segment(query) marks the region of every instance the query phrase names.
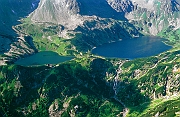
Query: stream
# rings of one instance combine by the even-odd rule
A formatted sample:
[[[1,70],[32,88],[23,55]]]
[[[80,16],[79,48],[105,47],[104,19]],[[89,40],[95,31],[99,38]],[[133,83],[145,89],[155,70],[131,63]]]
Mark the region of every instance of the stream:
[[[118,99],[117,95],[118,93],[117,88],[118,90],[118,85],[119,79],[118,81],[119,75],[120,74],[122,73],[122,68],[121,68],[124,63],[125,62],[120,62],[117,64],[120,64],[117,70],[116,71],[117,74],[114,76],[114,85],[113,83],[114,97],[113,98],[122,105],[123,105],[124,109],[123,110],[123,117],[126,117],[127,113],[128,115],[129,110],[126,106],[122,101]]]

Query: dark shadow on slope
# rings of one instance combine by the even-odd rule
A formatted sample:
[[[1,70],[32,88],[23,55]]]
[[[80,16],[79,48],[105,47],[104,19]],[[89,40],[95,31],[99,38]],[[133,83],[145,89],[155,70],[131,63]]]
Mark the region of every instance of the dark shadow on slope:
[[[15,40],[15,37],[8,35],[4,34],[6,35],[0,34],[0,54],[2,54],[8,50],[10,49],[11,40]]]
[[[137,106],[145,102],[146,102],[150,101],[149,97],[143,96],[140,92],[140,91],[137,87],[134,82],[128,81],[128,79],[123,79],[125,80],[114,82],[116,81],[110,82],[112,88],[114,85],[114,83],[117,83],[117,88],[115,88],[119,91],[117,95],[118,99],[122,101],[127,107],[131,107]],[[106,77],[106,73],[111,74],[116,74],[115,69],[111,63],[106,60],[102,59],[96,59],[91,62],[91,74],[94,74],[95,81],[101,80],[105,78]],[[113,95],[112,96],[113,98]]]
[[[111,64],[102,59],[95,59],[94,62],[91,63],[90,71],[85,68],[78,63],[74,62],[74,61],[70,63],[65,64],[61,64],[55,71],[56,74],[53,74],[48,77],[46,81],[47,85],[46,85],[47,87],[52,86],[49,84],[54,84],[54,83],[62,88],[58,88],[62,90],[63,90],[65,86],[68,89],[63,91],[64,95],[72,96],[73,95],[79,93],[77,92],[82,92],[85,94],[90,95],[94,95],[98,97],[102,97],[103,96],[107,98],[108,98],[112,91],[108,85],[106,85],[104,78],[106,74],[105,72],[108,70],[108,66],[113,64]],[[58,93],[54,93],[59,90],[51,90],[48,94],[49,96],[56,97]],[[100,63],[99,64],[97,69],[96,68],[92,68],[92,64],[94,67],[96,62]],[[105,66],[104,67],[104,68],[99,69],[101,65]],[[101,71],[96,70],[98,69]]]
[[[127,22],[113,22],[113,25],[112,22],[110,19],[105,19],[107,20],[99,20],[88,22],[90,21],[85,22],[83,27],[77,27],[76,30],[78,32],[82,32],[81,34],[77,34],[75,38],[73,39],[72,40],[72,44],[76,46],[76,48],[80,51],[86,51],[90,50],[94,47],[100,46],[100,45],[114,41],[118,41],[121,39],[128,39],[132,38],[132,35],[139,36],[143,35],[141,34],[140,34],[136,28],[131,24]],[[106,28],[100,27],[98,29],[97,25],[101,25],[102,23],[104,26]],[[110,27],[106,25],[111,25]]]
[[[39,95],[37,90],[42,84],[42,82],[44,78],[46,75],[46,70],[44,70],[49,68],[47,67],[42,67],[28,68],[20,66],[14,65],[8,65],[6,66],[0,67],[0,70],[3,75],[4,78],[1,78],[0,81],[0,88],[2,92],[0,92],[4,95],[0,95],[0,100],[4,100],[2,101],[0,101],[1,106],[0,107],[1,112],[4,116],[4,117],[8,116],[9,117],[15,117],[13,116],[19,117],[23,117],[23,113],[18,112],[16,109],[25,105],[27,105],[31,102],[35,101],[38,97]],[[18,88],[15,86],[21,86],[17,89],[19,90],[15,90]],[[43,73],[41,74],[37,74],[41,72]],[[11,88],[7,88],[7,86],[9,87]],[[11,69],[8,68],[10,67]]]
[[[110,18],[118,20],[128,20],[124,17],[124,13],[122,12],[118,12],[113,9],[107,2],[106,0],[77,0],[80,8],[80,14],[83,15],[93,16],[93,15],[103,18]]]
[[[103,114],[107,116],[113,113],[116,115],[123,111],[123,105],[118,101],[114,99],[114,92],[113,88],[114,82],[106,80],[106,73],[115,74],[115,69],[112,64],[112,63],[104,59],[95,58],[91,61],[86,61],[91,64],[89,68],[83,66],[75,61],[72,61],[67,63],[61,64],[57,67],[53,68],[43,67],[35,67],[29,68],[18,66],[7,66],[0,69],[2,73],[6,73],[6,79],[1,83],[8,81],[6,85],[12,85],[11,83],[13,79],[19,76],[18,80],[21,83],[22,87],[21,87],[17,97],[14,96],[13,98],[7,97],[11,99],[11,104],[3,107],[3,108],[8,110],[9,108],[13,111],[8,111],[9,115],[15,115],[13,114],[19,115],[16,110],[18,108],[31,107],[34,102],[38,101],[36,108],[36,110],[29,108],[32,113],[28,114],[29,116],[33,115],[35,116],[39,115],[43,116],[48,114],[48,110],[50,106],[54,101],[56,99],[60,100],[59,101],[58,109],[63,110],[63,101],[68,99],[71,100],[64,114],[66,116],[72,111],[77,104],[79,108],[75,110],[76,114],[83,116],[87,116],[89,113],[93,116],[99,116]],[[118,83],[119,87],[119,92],[117,96],[119,100],[121,100],[128,108],[131,107],[137,106],[147,101],[148,99],[141,95],[137,87],[134,83],[123,80]],[[143,107],[140,111],[141,112],[147,107]],[[147,99],[146,101],[142,99]]]
[[[0,36],[1,40],[5,43],[2,44],[6,45],[3,47],[7,48],[5,50],[0,48],[0,51],[7,52],[10,48],[10,44],[8,43],[10,40],[11,44],[13,41],[17,41],[17,36],[18,36],[14,30],[13,31],[12,26],[16,25],[20,23],[18,20],[27,16],[35,9],[37,8],[39,1],[40,0],[23,0],[19,1],[15,0],[1,0],[0,3]],[[9,38],[6,38],[7,37]]]
[[[135,107],[140,105],[144,103],[146,104],[143,108],[139,108],[139,110],[143,111],[143,109],[145,109],[148,105],[150,101],[149,97],[145,96],[143,96],[140,92],[140,91],[136,85],[132,82],[125,79],[126,80],[124,80],[117,82],[118,86],[117,85],[117,89],[119,92],[117,94],[118,99],[122,101],[126,106],[132,108],[130,107]]]
[[[134,113],[138,114],[135,116],[137,116],[143,112],[149,105],[151,100],[148,96],[143,95],[137,85],[133,82],[127,79],[123,79],[122,77],[122,81],[120,78],[117,82],[114,78],[114,80],[108,83],[112,84],[110,85],[114,91],[114,92],[111,98],[115,100],[118,103],[123,106],[124,110],[123,109],[123,113],[122,115],[126,113],[127,115],[127,111],[130,116],[131,116],[130,114]],[[127,109],[129,110],[126,110]]]
[[[105,81],[105,79],[103,79],[107,76],[107,72],[109,74],[116,74],[116,71],[112,64],[108,61],[104,59],[96,59],[91,62],[91,70],[90,74],[93,74],[93,80],[98,84],[96,85],[102,84],[102,85],[99,86],[102,87],[107,86],[107,83],[111,90],[111,93],[104,93],[104,95],[109,96],[106,98],[110,98],[114,99],[114,100],[125,108],[131,109],[130,110],[130,112],[134,111],[135,112],[141,113],[147,108],[150,103],[150,98],[141,94],[141,92],[135,84],[136,83],[126,79],[116,81],[115,79],[112,81]],[[115,95],[115,93],[117,90],[117,95]],[[103,84],[104,81],[106,84]],[[116,87],[113,86],[117,85],[116,86]],[[133,110],[134,109],[136,110]]]
[[[30,47],[31,48],[34,50],[36,51],[34,52],[38,52],[38,51],[35,46],[33,42],[33,38],[30,36],[25,36],[24,38]]]
[[[79,108],[75,110],[79,116],[85,116],[89,113],[93,116],[97,116],[103,113],[99,110],[103,110],[102,111],[105,109],[100,109],[100,105],[104,104],[104,100],[108,100],[110,104],[114,105],[121,110],[122,106],[115,103],[117,102],[110,98],[112,94],[112,90],[101,76],[103,76],[104,78],[105,72],[104,70],[107,70],[110,63],[106,62],[105,60],[99,59],[95,59],[93,63],[92,62],[91,67],[95,65],[94,63],[99,63],[99,64],[104,66],[104,68],[99,71],[98,71],[94,68],[90,69],[90,71],[74,61],[73,61],[69,63],[62,64],[58,67],[54,69],[55,74],[50,75],[45,81],[44,86],[41,88],[46,89],[50,89],[46,92],[44,91],[39,93],[45,93],[48,98],[49,101],[46,106],[49,107],[52,102],[56,99],[65,100],[65,98],[73,96],[67,109],[67,112],[62,115],[66,116],[69,116],[68,112],[69,113],[72,111],[77,104]],[[112,110],[108,113],[112,114]],[[98,73],[102,71],[104,73]],[[117,114],[120,112],[116,112]]]
[[[175,0],[171,0],[171,10],[174,12],[176,12],[180,10],[179,7],[180,9],[180,4]]]

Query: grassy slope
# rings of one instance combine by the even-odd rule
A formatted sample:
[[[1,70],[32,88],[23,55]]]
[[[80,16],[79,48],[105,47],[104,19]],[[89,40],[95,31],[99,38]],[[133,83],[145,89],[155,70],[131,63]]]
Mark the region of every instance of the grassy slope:
[[[61,113],[61,115],[66,117],[74,113],[77,117],[86,116],[113,117],[117,115],[122,115],[123,105],[113,98],[114,94],[113,87],[114,81],[114,77],[116,74],[115,70],[118,69],[118,64],[114,64],[120,61],[119,59],[104,59],[87,54],[68,62],[66,62],[54,67],[48,67],[44,66],[38,67],[25,67],[13,65],[4,66],[0,67],[0,91],[1,115],[14,116],[14,115],[23,116],[26,112],[26,116],[46,116],[50,113],[49,108],[51,108],[51,114]],[[122,66],[123,72],[119,75],[118,82],[118,91],[117,98],[123,102],[129,109],[129,113],[128,116],[132,117],[141,116],[146,116],[148,117],[153,116],[158,113],[162,116],[173,116],[179,113],[179,96],[173,96],[168,98],[172,93],[179,92],[179,84],[172,84],[180,81],[179,78],[175,78],[180,72],[172,72],[174,66],[180,67],[178,54],[179,55],[180,51],[171,51],[159,55],[155,57],[151,57],[130,61],[126,61]],[[170,80],[172,89],[164,90],[166,80],[164,78],[173,75]],[[140,75],[133,75],[137,69],[141,70]]]
[[[61,55],[67,55],[69,54],[68,51],[74,51],[71,49],[71,45],[69,40],[58,37],[58,33],[60,28],[61,28],[61,25],[56,25],[51,23],[43,24],[33,24],[30,19],[31,18],[26,18],[22,20],[22,24],[18,25],[14,27],[20,34],[27,35],[33,38],[33,42],[35,47],[40,51],[52,51],[56,52]]]
[[[122,105],[118,104],[115,100],[110,97],[113,93],[111,88],[105,80],[105,73],[107,72],[111,73],[107,70],[113,65],[104,59],[94,58],[85,59],[77,59],[70,62],[63,63],[56,67],[51,68],[47,67],[41,67],[27,68],[19,66],[14,65],[4,66],[0,68],[1,73],[0,76],[0,83],[1,81],[0,90],[1,90],[0,99],[1,106],[0,107],[0,114],[7,116],[23,116],[23,112],[27,116],[48,116],[49,113],[48,110],[51,106],[52,112],[56,113],[61,112],[61,116],[70,116],[70,114],[76,114],[76,116],[114,116],[119,114],[122,110]],[[104,66],[100,71],[93,67],[95,63]],[[78,106],[77,110],[74,106]]]
[[[127,115],[131,117],[142,116],[142,117],[146,116],[148,117],[153,116],[158,113],[162,116],[173,116],[178,112],[180,111],[179,107],[178,107],[180,103],[179,100],[179,87],[180,83],[179,76],[180,72],[178,71],[173,72],[174,65],[178,67],[176,68],[180,68],[179,59],[179,55],[180,51],[178,50],[179,51],[168,52],[160,55],[156,57],[152,57],[141,59],[137,59],[133,61],[127,62],[123,65],[124,69],[121,78],[125,81],[129,82],[133,82],[135,85],[142,92],[140,93],[144,95],[151,98],[151,102],[141,101],[139,106],[129,106],[130,110],[129,115]],[[135,70],[140,70],[139,74],[135,75]],[[175,99],[171,98],[172,94]],[[169,86],[166,84],[169,84],[170,88],[166,88]]]
[[[112,76],[116,75],[115,70],[119,67],[112,63],[116,63],[120,59],[110,60],[106,60],[90,56],[89,54],[69,62],[63,63],[56,67],[52,68],[43,66],[41,67],[29,68],[13,65],[4,66],[0,68],[1,71],[0,76],[0,92],[1,90],[0,99],[0,115],[11,116],[18,115],[22,117],[24,113],[28,116],[49,116],[48,108],[53,107],[51,113],[62,112],[62,116],[69,117],[71,113],[77,116],[114,116],[119,114],[122,112],[123,106],[113,99],[114,92],[112,89],[114,77],[108,79],[106,72]],[[125,62],[122,67],[123,71],[119,76],[119,91],[117,96],[129,109],[129,116],[153,116],[158,113],[162,116],[175,116],[179,110],[179,96],[176,98],[171,97],[168,99],[162,99],[172,93],[179,92],[179,84],[173,84],[173,80],[179,83],[179,77],[175,78],[180,74],[179,71],[173,72],[174,66],[180,69],[179,62],[180,62],[179,55],[180,51],[179,44],[179,30],[171,31],[171,29],[166,29],[159,34],[159,36],[167,38],[171,41],[165,42],[174,46],[174,48],[168,52],[166,52],[155,57],[151,57],[133,60],[128,62]],[[118,25],[116,25],[110,29],[105,29],[105,33],[101,30],[95,30],[91,32],[86,32],[86,30],[79,27],[78,31],[80,30],[85,32],[70,40],[57,37],[57,30],[61,27],[53,24],[45,24],[33,25],[29,19],[25,19],[22,24],[16,27],[20,31],[23,33],[33,37],[35,47],[40,51],[49,50],[57,52],[60,54],[65,55],[75,53],[79,50],[88,50],[100,43],[104,43],[113,38],[118,39],[131,36],[127,35],[132,31],[126,26],[123,28]],[[171,84],[172,89],[165,90],[167,83],[167,77]],[[119,33],[114,37],[109,35],[114,30]],[[101,37],[109,37],[109,39],[101,41]],[[135,70],[140,70],[139,75],[135,75]],[[87,27],[93,26],[94,22],[90,22]],[[77,50],[74,51],[73,45],[75,45]],[[124,32],[127,27],[130,31]],[[92,34],[92,36],[87,36],[87,34]],[[95,37],[92,39],[94,33]],[[74,108],[78,105],[77,109]],[[48,38],[49,35],[52,38]]]
[[[142,59],[137,59],[133,61],[128,62],[123,65],[124,73],[122,74],[122,78],[132,78],[128,81],[136,82],[134,83],[138,85],[138,87],[141,91],[141,93],[145,95],[149,95],[152,100],[153,101],[142,103],[138,106],[130,107],[129,117],[142,117],[146,116],[149,117],[153,116],[158,115],[161,117],[168,117],[179,116],[180,109],[179,105],[180,105],[179,99],[180,97],[179,93],[180,81],[179,77],[180,71],[179,73],[180,65],[179,56],[180,52],[179,43],[180,33],[179,29],[175,30],[171,29],[173,28],[167,28],[157,35],[159,36],[167,39],[169,40],[164,42],[166,43],[173,46],[173,48],[167,52],[158,55],[158,56],[154,57],[150,57]],[[138,76],[134,76],[135,70],[138,70],[136,69],[140,70],[140,72]],[[175,71],[174,68],[178,68]]]
[[[26,18],[21,21],[23,23],[22,24],[15,26],[16,31],[21,34],[30,36],[33,38],[34,46],[40,51],[44,51],[48,50],[50,51],[54,51],[62,55],[75,55],[80,53],[81,52],[86,52],[90,50],[95,46],[96,46],[100,45],[104,43],[108,43],[112,41],[117,41],[120,39],[132,38],[134,36],[141,35],[135,28],[133,25],[128,23],[129,22],[124,22],[107,19],[101,19],[90,21],[86,21],[83,26],[81,26],[77,27],[73,33],[69,33],[67,34],[73,37],[71,39],[67,39],[61,38],[58,36],[61,29],[63,30],[63,26],[55,24],[49,23],[32,23],[30,19],[31,18]],[[103,24],[102,28],[99,26]]]

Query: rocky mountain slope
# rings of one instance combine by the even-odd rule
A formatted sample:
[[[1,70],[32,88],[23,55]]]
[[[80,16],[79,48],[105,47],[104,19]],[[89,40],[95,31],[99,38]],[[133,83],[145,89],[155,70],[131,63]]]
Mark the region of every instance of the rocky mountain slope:
[[[95,46],[97,46],[103,43],[114,41],[125,38],[130,38],[134,36],[138,36],[141,35],[137,30],[147,34],[156,35],[162,31],[172,26],[174,30],[178,29],[179,23],[179,11],[178,13],[179,5],[179,1],[159,1],[155,0],[147,1],[141,1],[137,0],[133,1],[129,0],[102,0],[98,1],[92,0],[88,1],[82,0],[73,0],[75,1],[67,0],[64,1],[60,0],[49,1],[47,0],[41,0],[38,7],[34,12],[29,15],[30,20],[25,20],[29,22],[27,22],[22,24],[26,25],[30,23],[35,24],[41,25],[39,29],[33,31],[37,32],[41,32],[42,37],[37,38],[43,38],[47,41],[54,36],[69,39],[73,39],[73,41],[68,42],[69,48],[68,49],[72,50],[72,48],[84,48],[86,51],[91,49]],[[121,35],[121,31],[108,33],[108,35],[111,39],[107,39],[106,41],[102,41],[106,33],[105,29],[111,30],[111,27],[115,27],[119,30],[117,27],[122,27],[126,21],[125,28],[128,29],[132,29],[126,31],[131,35],[117,36],[113,35]],[[5,55],[11,56],[15,56],[14,50],[18,51],[19,55],[28,55],[22,51],[24,50],[19,50],[14,46],[9,46],[10,51]],[[52,23],[57,26],[58,29],[55,30],[55,34],[47,34],[43,31],[45,31],[48,25],[52,25]],[[28,53],[33,53],[36,51],[31,49],[32,45],[22,41],[23,40],[19,40],[24,45],[22,49],[26,49]],[[86,37],[89,32],[94,33],[95,29],[104,31],[102,35],[97,37],[95,36],[90,36]],[[32,27],[26,26],[19,28],[24,30],[24,32],[20,31],[21,33],[22,38],[24,34],[29,36],[28,31]],[[77,44],[82,46],[85,44],[78,44],[84,42],[89,46],[85,49],[84,47],[77,47]],[[94,25],[93,29],[88,27],[87,22],[91,25]],[[91,38],[87,44],[87,40],[83,41],[86,38]],[[101,22],[106,22],[106,25],[101,25]],[[82,35],[77,37],[80,39],[76,38],[75,34]],[[120,20],[125,22],[123,24],[118,22]],[[15,29],[19,33],[18,28]],[[40,45],[39,40],[37,45]],[[118,23],[111,23],[116,21]],[[79,37],[83,37],[83,40],[80,38]],[[8,40],[6,43],[10,43]],[[19,58],[17,55],[15,58]],[[123,31],[124,29],[119,29]],[[116,38],[111,38],[114,36]],[[65,49],[61,51],[66,51]],[[65,54],[60,52],[58,53]],[[42,25],[46,24],[46,26]]]
[[[86,51],[90,50],[95,46],[100,45],[104,43],[108,43],[113,41],[117,41],[121,39],[130,38],[141,35],[135,27],[131,24],[127,22],[124,22],[111,18],[111,15],[120,14],[116,16],[122,16],[122,14],[117,12],[109,6],[107,2],[103,0],[98,4],[94,1],[84,2],[86,1],[73,1],[73,2],[69,0],[63,1],[58,0],[54,1],[42,0],[39,4],[38,8],[28,16],[28,18],[21,20],[22,24],[13,27],[15,31],[19,34],[20,38],[17,43],[13,43],[10,50],[5,54],[4,61],[13,61],[24,56],[34,53],[36,50],[42,50],[42,48],[49,48],[45,50],[52,50],[57,52],[63,55],[73,55],[81,51]],[[68,39],[63,47],[61,48],[60,45],[55,43],[58,38]],[[98,11],[100,11],[100,16],[96,16],[93,8],[97,8]],[[94,7],[87,7],[89,4],[89,2],[93,2]],[[103,4],[103,9],[97,6],[101,3]],[[22,48],[17,47],[20,42]],[[25,38],[27,35],[33,38]],[[91,12],[87,13],[84,9],[85,9]],[[97,33],[94,35],[89,35],[89,34]],[[103,38],[107,36],[109,38]],[[61,49],[56,49],[60,47]],[[29,41],[25,40],[28,39]],[[33,42],[34,43],[28,43]],[[35,48],[31,47],[37,47]]]
[[[68,37],[64,35],[68,33],[67,31],[76,29],[78,26],[82,26],[84,21],[90,21],[96,19],[96,17],[103,18],[108,18],[123,19],[123,17],[122,13],[119,13],[112,9],[105,0],[96,1],[94,0],[87,1],[83,0],[54,0],[50,1],[46,0],[41,0],[40,4],[36,10],[30,15],[32,21],[37,22],[49,22],[57,24],[61,24],[63,27],[60,33],[60,35],[66,38]]]
[[[39,22],[52,22],[61,24],[68,28],[73,29],[79,25],[85,20],[87,20],[80,16],[92,16],[94,15],[103,18],[124,19],[126,18],[144,32],[147,33],[154,35],[158,34],[160,32],[165,28],[169,27],[174,25],[175,29],[179,28],[179,18],[180,16],[178,10],[179,12],[180,4],[179,6],[180,1],[178,0],[167,0],[163,1],[159,0],[109,0],[103,0],[97,1],[93,0],[87,1],[83,0],[67,1],[47,1],[45,0],[40,3],[41,4],[38,9],[34,12],[32,16],[32,20]]]
[[[17,25],[18,24],[18,20],[20,20],[20,19],[25,17],[35,9],[36,9],[38,4],[39,0],[20,1],[11,0],[5,1],[7,0],[1,0],[0,3],[0,25],[2,28],[0,29],[0,33],[5,35],[5,34],[13,36],[12,35],[11,33],[13,33],[12,27],[13,25]]]
[[[5,117],[22,116],[29,116],[54,117],[58,116],[67,117],[112,117],[116,116],[143,117],[172,117],[180,115],[180,51],[180,44],[179,13],[179,0],[121,0],[40,0],[39,5],[28,17],[21,19],[21,23],[13,27],[19,38],[14,37],[15,41],[6,42],[11,45],[8,51],[0,53],[0,116]],[[167,39],[166,43],[172,45],[173,49],[155,56],[132,60],[128,60],[116,58],[105,58],[91,54],[91,49],[102,44],[132,38],[138,36],[142,36],[144,33],[163,37]],[[14,64],[15,60],[39,51],[54,51],[61,55],[72,55],[76,56],[73,60],[55,65],[47,65],[27,67]],[[2,0],[2,4],[6,4],[7,8],[7,19],[10,19],[7,23],[9,27],[16,24],[18,18],[26,16],[22,13],[23,9],[18,9],[19,4],[26,8],[25,13],[27,15],[37,1],[29,0],[24,1]],[[4,25],[3,22],[6,15],[3,6],[0,9],[0,13],[4,13],[5,17],[0,17],[0,25]],[[18,11],[19,15],[15,16],[13,11]],[[1,30],[0,35],[8,32]],[[12,4],[7,5],[11,1]]]
[[[179,13],[180,5],[180,1],[178,0],[107,0],[109,4],[113,8],[118,12],[124,12],[127,19],[135,25],[139,27],[139,29],[146,33],[153,34],[151,35],[156,35],[164,29],[170,26],[174,26],[175,29],[178,29],[180,25],[180,19],[179,21],[180,16]]]
[[[32,16],[32,18],[31,19],[36,22],[50,22],[63,25],[64,26],[70,29],[74,29],[78,25],[82,24],[81,18],[79,14],[78,16],[79,8],[79,7],[76,1],[77,0],[50,0],[52,1],[46,0],[41,0],[39,4],[40,4],[36,10],[31,14]]]
[[[156,116],[157,115],[161,117],[165,116],[170,117],[178,116],[180,110],[179,103],[180,70],[180,61],[179,59],[180,51],[175,50],[173,51],[164,53],[157,56],[142,59],[138,59],[131,61],[116,59],[108,59],[96,57],[92,55],[84,55],[71,61],[50,67],[46,66],[32,67],[26,67],[15,65],[0,66],[0,88],[1,92],[0,97],[0,103],[1,105],[0,110],[0,115],[5,116],[49,116],[53,117],[58,116],[73,117],[96,116],[100,117],[113,116],[148,117]]]
[[[39,0],[20,1],[10,0],[1,0],[0,3],[0,28],[0,54],[3,54],[8,52],[12,50],[15,51],[16,51],[15,54],[23,52],[21,53],[25,54],[29,52],[28,51],[24,52],[22,50],[18,49],[17,49],[20,42],[22,43],[26,43],[24,42],[18,38],[19,36],[12,28],[12,26],[16,25],[20,23],[18,20],[19,20],[22,18],[24,18],[30,14],[33,10],[37,8]],[[1,60],[2,58],[0,57],[0,64],[4,64],[3,60],[2,62]],[[24,49],[31,50],[33,49],[28,48],[24,46],[24,48]],[[30,51],[29,55],[31,53]],[[21,45],[22,46],[23,48],[23,45]],[[18,52],[19,51],[20,51],[22,52]]]

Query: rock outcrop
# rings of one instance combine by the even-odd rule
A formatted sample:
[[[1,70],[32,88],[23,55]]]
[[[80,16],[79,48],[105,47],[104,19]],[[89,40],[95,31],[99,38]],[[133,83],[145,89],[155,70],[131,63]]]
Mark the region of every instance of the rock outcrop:
[[[79,7],[77,2],[75,1],[77,0],[41,0],[38,7],[31,15],[31,19],[35,22],[49,22],[57,24],[62,24],[60,25],[66,26],[64,27],[72,30],[77,27],[77,25],[83,24],[82,23],[82,19],[80,15],[78,14],[79,12]]]
[[[170,26],[174,26],[175,29],[179,28],[180,20],[180,15],[179,11],[180,7],[180,1],[178,0],[107,0],[110,6],[118,12],[124,12],[125,14],[125,16],[130,22],[139,27],[139,30],[141,30],[146,33],[153,34],[151,35],[156,35],[165,28],[169,27]]]
[[[39,6],[31,15],[31,19],[36,22],[50,22],[63,25],[63,26],[69,30],[74,30],[77,26],[82,25],[85,20],[90,19],[90,17],[87,18],[86,16],[93,16],[93,15],[101,18],[105,18],[122,19],[127,18],[132,24],[136,25],[138,29],[146,33],[153,34],[151,35],[156,35],[164,29],[170,26],[174,26],[176,30],[178,27],[179,29],[180,19],[179,21],[180,15],[179,11],[180,7],[180,0],[125,0],[102,0],[98,1],[92,0],[87,1],[85,0],[50,0],[52,1],[46,0],[41,0],[39,4]]]

